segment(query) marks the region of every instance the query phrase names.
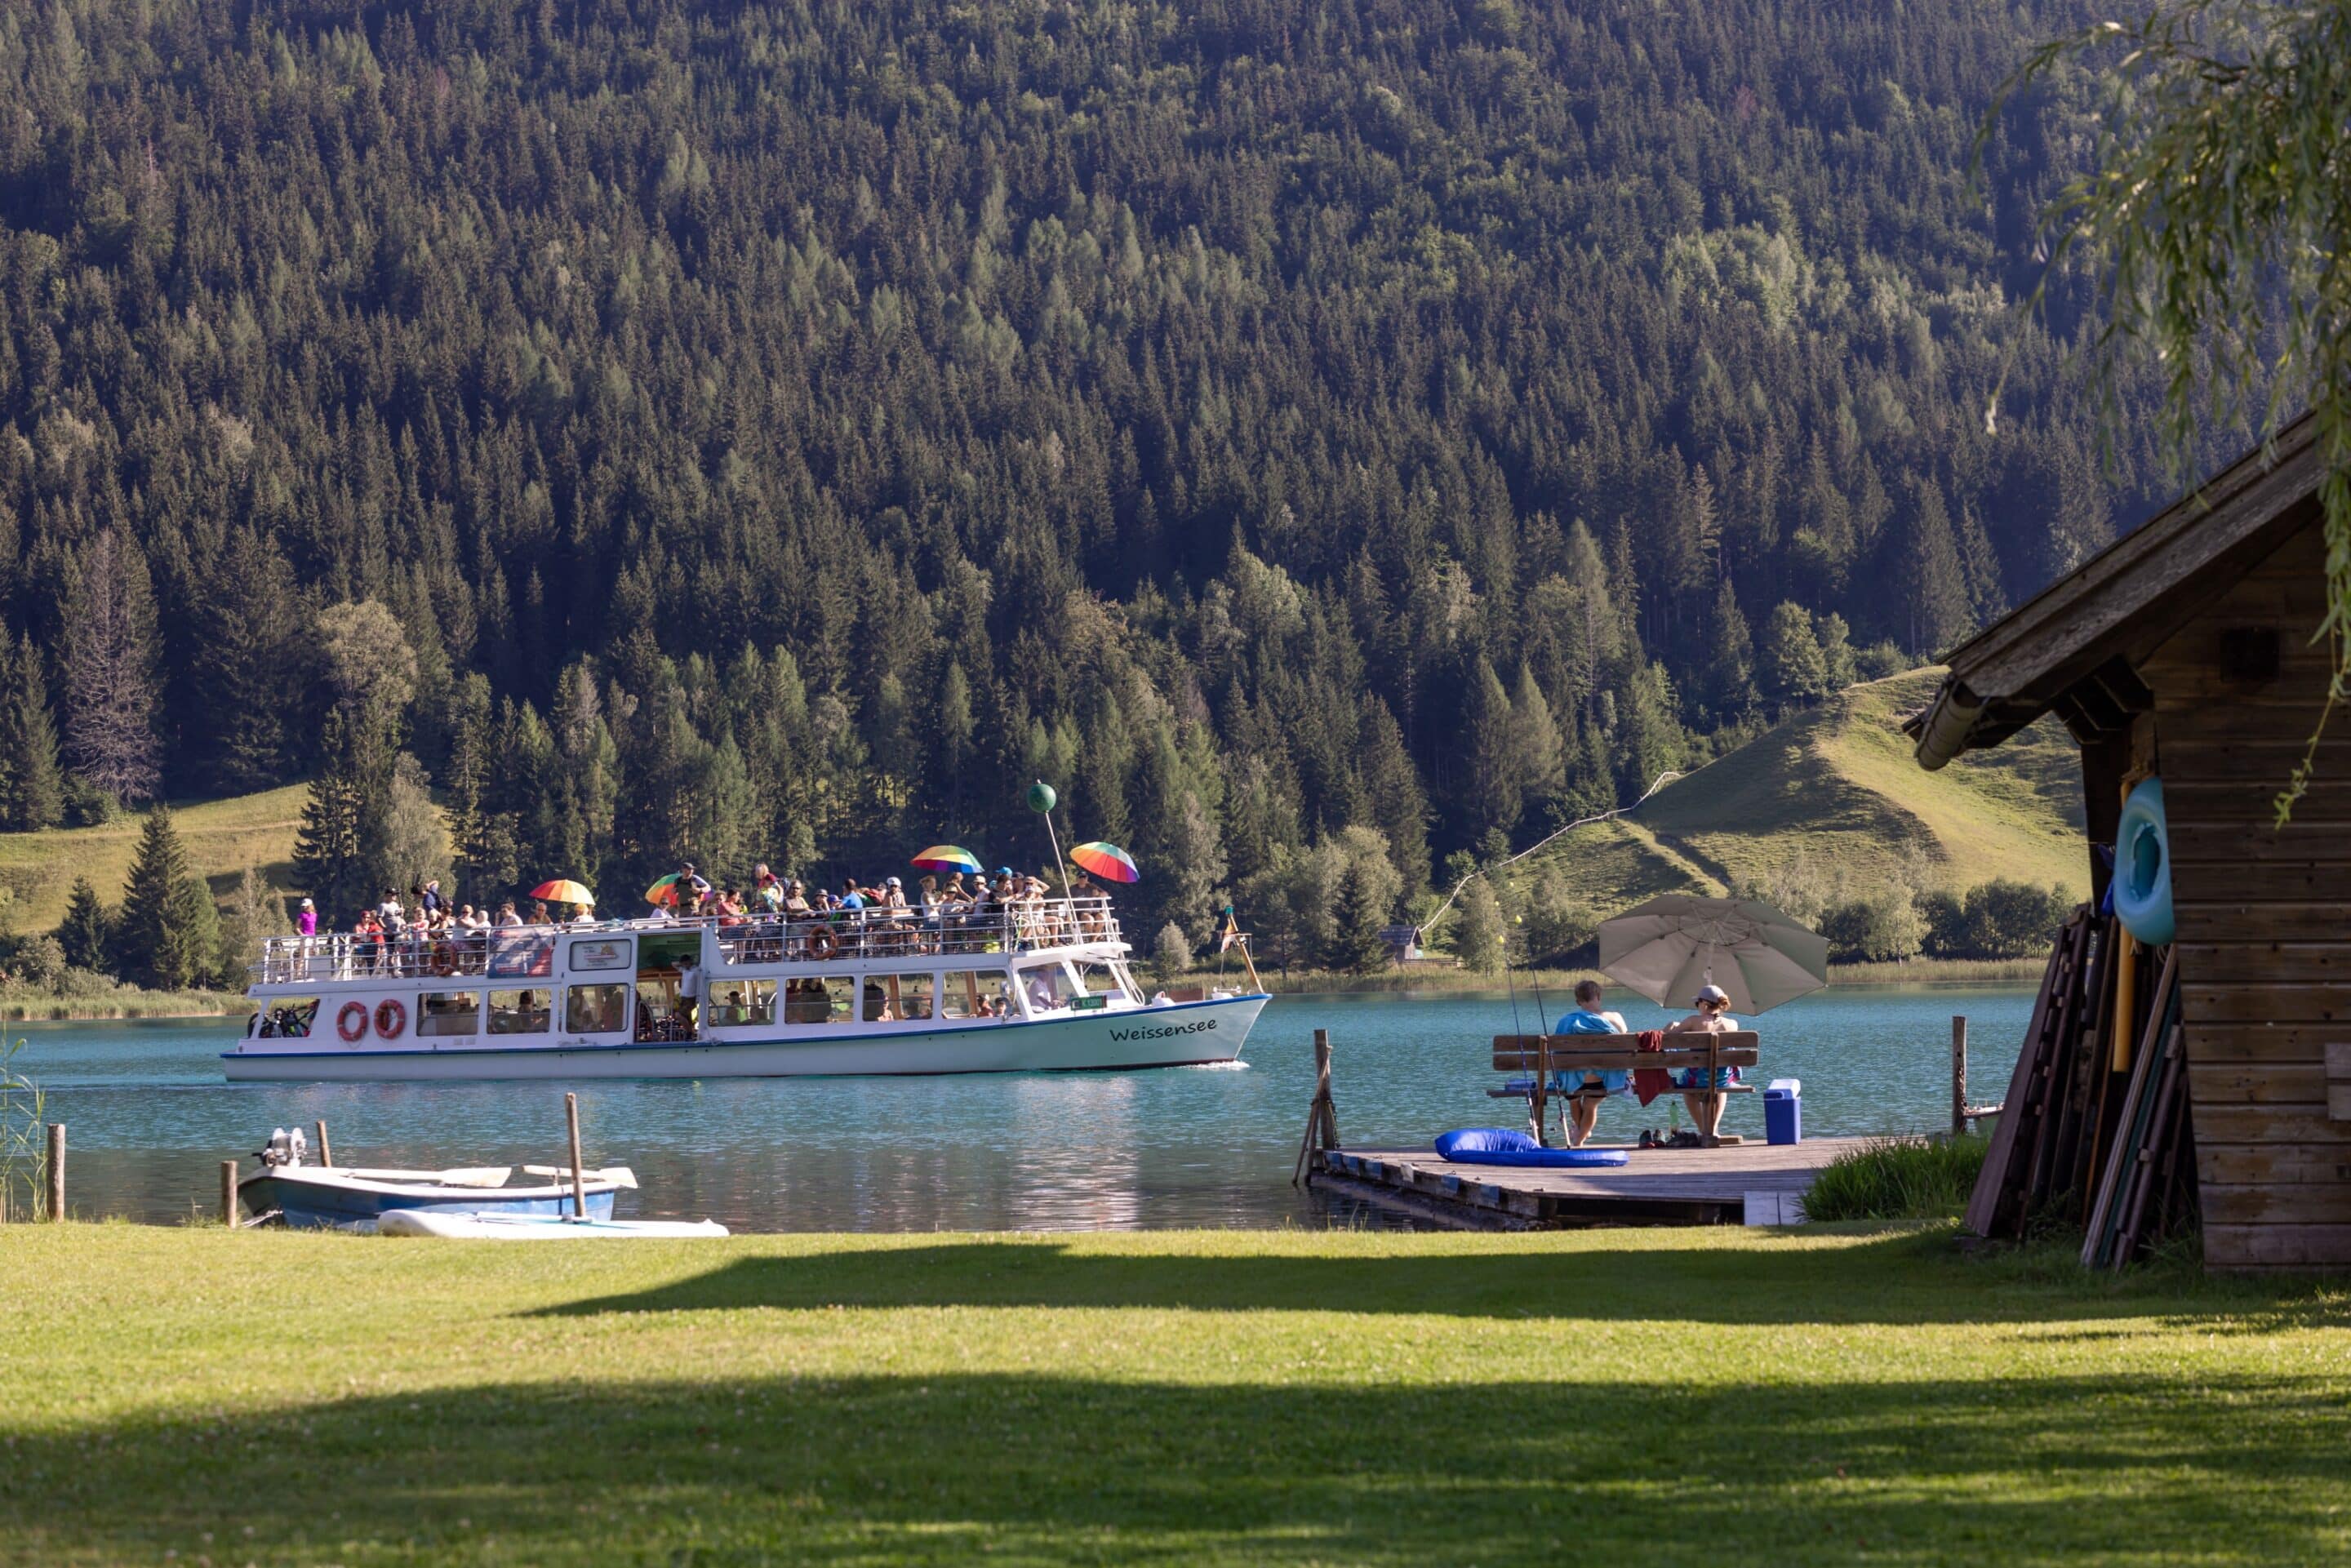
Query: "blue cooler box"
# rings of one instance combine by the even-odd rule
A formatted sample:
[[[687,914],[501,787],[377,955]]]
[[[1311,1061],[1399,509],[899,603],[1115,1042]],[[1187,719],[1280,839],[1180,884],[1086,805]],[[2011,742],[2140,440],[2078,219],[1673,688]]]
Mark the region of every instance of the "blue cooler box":
[[[1773,1145],[1792,1145],[1802,1142],[1801,1104],[1801,1080],[1778,1079],[1771,1082],[1762,1095],[1767,1143]]]

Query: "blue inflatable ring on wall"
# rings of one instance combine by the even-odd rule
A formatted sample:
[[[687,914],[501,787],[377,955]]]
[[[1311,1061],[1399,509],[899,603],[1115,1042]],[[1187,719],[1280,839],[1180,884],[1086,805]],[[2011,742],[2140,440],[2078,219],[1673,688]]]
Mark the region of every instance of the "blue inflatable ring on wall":
[[[2126,928],[2142,943],[2152,946],[2171,943],[2175,934],[2167,821],[2160,779],[2147,778],[2133,789],[2124,804],[2117,831],[2113,888],[2114,910]]]

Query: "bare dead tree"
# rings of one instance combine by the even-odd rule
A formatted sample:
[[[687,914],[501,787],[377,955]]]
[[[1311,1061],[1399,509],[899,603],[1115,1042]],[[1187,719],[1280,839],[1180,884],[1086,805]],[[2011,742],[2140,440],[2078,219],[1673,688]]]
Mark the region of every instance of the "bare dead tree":
[[[109,528],[78,551],[68,590],[64,640],[67,749],[71,768],[86,781],[126,802],[152,798],[158,785],[158,740],[153,721],[156,698],[156,626],[152,585],[143,558],[136,546]]]

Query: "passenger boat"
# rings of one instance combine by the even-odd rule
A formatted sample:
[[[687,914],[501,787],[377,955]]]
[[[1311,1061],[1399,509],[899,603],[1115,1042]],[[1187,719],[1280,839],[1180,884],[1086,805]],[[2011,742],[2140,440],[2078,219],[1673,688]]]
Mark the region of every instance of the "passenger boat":
[[[875,907],[792,920],[653,917],[590,925],[506,928],[425,941],[330,936],[270,938],[246,992],[257,1008],[244,1040],[223,1058],[230,1080],[366,1081],[845,1075],[1125,1069],[1231,1062],[1269,998],[1256,986],[1178,996],[1144,991],[1106,899],[1040,901],[970,915]]]

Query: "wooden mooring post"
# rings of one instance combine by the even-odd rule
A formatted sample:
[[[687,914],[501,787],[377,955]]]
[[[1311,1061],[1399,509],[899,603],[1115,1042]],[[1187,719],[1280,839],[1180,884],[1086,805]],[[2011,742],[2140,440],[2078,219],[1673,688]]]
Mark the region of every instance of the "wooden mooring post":
[[[574,1199],[574,1212],[569,1218],[575,1221],[584,1223],[588,1218],[585,1206],[581,1148],[577,1093],[567,1092],[565,1098],[569,1149],[570,1176]]]
[[[233,1158],[221,1161],[220,1172],[222,1213],[225,1227],[233,1229],[240,1227],[240,1204],[238,1187],[238,1162]]]
[[[53,1222],[62,1221],[66,1214],[65,1192],[66,1124],[53,1122],[47,1125],[47,1179],[46,1207],[47,1219]]]
[[[1951,1021],[1951,1132],[1954,1136],[1963,1135],[1968,1130],[1967,1102],[1967,1020],[1965,1015],[1954,1015]]]
[[[1312,1151],[1336,1149],[1340,1143],[1331,1087],[1332,1051],[1327,1030],[1318,1029],[1313,1031],[1316,1074],[1316,1087],[1291,1183],[1297,1186],[1307,1176]]]
[[[322,1118],[316,1122],[316,1126],[319,1162],[322,1167],[332,1168],[333,1164],[327,1124]]]

